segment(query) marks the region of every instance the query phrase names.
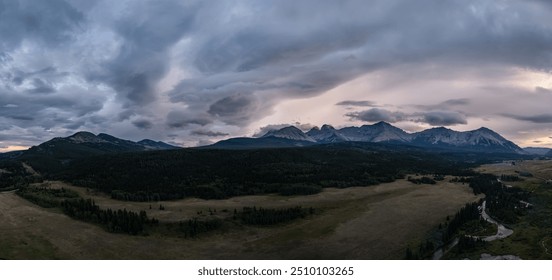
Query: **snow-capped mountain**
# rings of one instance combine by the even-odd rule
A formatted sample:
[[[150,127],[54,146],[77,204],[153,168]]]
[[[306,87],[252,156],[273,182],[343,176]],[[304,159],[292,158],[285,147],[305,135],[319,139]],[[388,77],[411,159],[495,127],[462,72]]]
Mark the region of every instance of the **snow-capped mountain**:
[[[274,130],[270,131],[260,138],[273,137],[287,139],[291,140],[304,141],[313,142],[317,142],[317,141],[309,136],[299,129],[294,126],[289,126],[278,130]]]
[[[98,143],[109,142],[97,136],[90,132],[82,131],[74,134],[64,139],[66,140],[73,143]],[[57,137],[52,140],[56,140],[60,141],[64,138],[60,137]]]
[[[412,139],[411,135],[399,128],[393,126],[388,123],[384,122],[379,122],[372,125],[364,125],[360,127],[346,127],[339,130],[339,133],[345,137],[349,141],[374,142],[388,142],[393,141],[404,142],[408,142]]]
[[[523,149],[501,136],[497,133],[487,128],[483,127],[476,130],[461,132],[442,127],[438,127],[425,130],[414,134],[411,143],[419,146],[450,147],[463,148],[473,150],[484,149],[488,151],[506,151],[518,153],[524,153]]]
[[[307,132],[306,134],[315,140],[320,143],[328,143],[349,141],[368,142],[408,142],[411,140],[412,136],[404,131],[385,122],[379,122],[372,125],[364,125],[360,127],[347,127],[337,130],[333,127],[329,125],[323,125],[320,130],[316,127]]]
[[[290,140],[314,142],[312,144],[318,144],[353,141],[362,142],[385,142],[402,143],[416,146],[462,150],[490,152],[502,152],[524,154],[526,152],[518,146],[490,129],[482,127],[476,130],[461,132],[442,127],[433,128],[411,134],[386,122],[379,122],[372,125],[364,125],[360,127],[348,127],[337,129],[329,125],[324,125],[320,128],[315,127],[306,133],[293,126],[286,127],[279,130],[270,131],[260,138],[272,137]]]
[[[321,128],[315,127],[308,131],[306,134],[308,136],[315,140],[316,142],[323,143],[330,143],[347,141],[349,140],[340,133],[335,128],[330,125],[325,124]]]

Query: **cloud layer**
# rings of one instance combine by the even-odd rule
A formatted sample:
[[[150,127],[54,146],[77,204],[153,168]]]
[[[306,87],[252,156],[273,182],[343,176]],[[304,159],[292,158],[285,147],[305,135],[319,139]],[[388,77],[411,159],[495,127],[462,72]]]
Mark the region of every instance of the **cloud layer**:
[[[460,124],[467,124],[466,117],[460,113],[451,111],[439,111],[419,112],[408,114],[396,111],[391,111],[377,108],[373,108],[365,111],[347,113],[346,115],[352,119],[367,122],[376,122],[383,121],[393,123],[408,121],[418,123],[424,123],[433,126],[452,126]]]
[[[549,109],[543,105],[552,102],[550,73],[552,62],[552,4],[546,1],[432,0],[314,1],[279,1],[275,3],[260,1],[63,1],[0,0],[0,146],[34,145],[55,136],[65,135],[81,130],[105,132],[129,139],[154,138],[188,146],[232,136],[251,135],[260,128],[275,124],[299,122],[280,111],[284,103],[310,99],[310,105],[299,112],[307,122],[351,125],[382,120],[390,122],[423,126],[478,125],[491,120],[490,126],[511,137],[549,137],[538,133],[551,133]],[[370,81],[370,91],[344,91],[343,86],[364,77]],[[334,106],[335,114],[314,118],[309,112],[327,105]],[[330,92],[343,95],[342,99],[329,102],[324,97]],[[519,71],[528,74],[517,80],[511,77]],[[493,107],[490,100],[505,104]]]

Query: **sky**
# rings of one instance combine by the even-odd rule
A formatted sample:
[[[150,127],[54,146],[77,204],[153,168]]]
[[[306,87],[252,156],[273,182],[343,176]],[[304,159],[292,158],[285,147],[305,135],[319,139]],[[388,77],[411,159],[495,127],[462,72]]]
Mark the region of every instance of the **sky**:
[[[521,146],[552,147],[552,1],[463,0],[257,1],[128,1],[0,0],[0,152],[25,148],[61,136],[67,136],[79,131],[101,132],[136,141],[147,138],[182,146],[204,145],[232,137],[261,135],[268,130],[290,125],[305,129],[329,123],[335,127],[356,126],[386,121],[409,132],[440,126],[462,131],[488,127]]]

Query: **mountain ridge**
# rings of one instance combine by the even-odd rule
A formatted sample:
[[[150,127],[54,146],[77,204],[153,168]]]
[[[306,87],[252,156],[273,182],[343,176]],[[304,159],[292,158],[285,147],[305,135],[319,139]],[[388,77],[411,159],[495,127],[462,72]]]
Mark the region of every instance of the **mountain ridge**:
[[[258,144],[266,141],[268,137],[278,138],[287,140],[280,143],[280,147],[304,146],[322,144],[344,142],[398,143],[427,148],[438,148],[453,149],[461,151],[494,152],[506,152],[520,154],[528,154],[523,149],[494,131],[485,127],[468,131],[457,131],[444,127],[436,127],[413,133],[409,133],[386,122],[381,121],[370,125],[354,126],[337,129],[325,123],[321,128],[315,127],[305,132],[294,126],[290,126],[270,131],[258,138],[247,138],[247,142],[240,142],[240,138],[231,138],[216,143],[210,146],[217,148],[233,148],[238,147],[242,148],[263,146]],[[232,147],[225,146],[232,141]]]
[[[28,150],[22,151],[22,156],[46,156],[62,160],[68,160],[85,156],[122,152],[132,152],[156,150],[175,149],[179,148],[160,141],[157,142],[152,140],[146,139],[136,142],[129,140],[123,139],[104,133],[100,133],[96,135],[87,131],[80,131],[66,137],[56,137],[49,140],[38,145],[30,147]]]

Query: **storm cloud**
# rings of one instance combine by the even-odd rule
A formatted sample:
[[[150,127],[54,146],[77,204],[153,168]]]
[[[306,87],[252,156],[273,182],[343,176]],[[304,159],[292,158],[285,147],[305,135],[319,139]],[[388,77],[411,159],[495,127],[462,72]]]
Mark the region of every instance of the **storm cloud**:
[[[216,137],[227,136],[230,134],[226,133],[213,131],[195,130],[191,132],[194,135],[212,137]]]
[[[520,128],[504,120],[515,119],[528,124],[531,131],[550,133],[544,125],[552,123],[547,106],[552,86],[544,76],[552,70],[552,6],[548,1],[440,0],[409,1],[405,0],[296,1],[286,0],[273,3],[261,1],[183,1],[171,0],[149,1],[63,1],[0,0],[0,128],[13,138],[2,140],[2,145],[35,145],[54,136],[68,135],[78,130],[109,133],[131,139],[155,138],[190,145],[205,143],[211,137],[251,135],[270,124],[293,123],[330,123],[340,125],[353,125],[381,120],[411,126],[456,125],[465,126],[486,124],[498,127],[508,136],[521,137]],[[308,105],[290,112],[281,108],[306,99]],[[519,107],[507,104],[495,109],[493,100],[508,100]],[[370,91],[362,88],[366,84],[375,85]]]
[[[394,112],[384,109],[375,108],[364,111],[356,112],[349,113],[345,115],[353,119],[358,120],[366,122],[376,122],[383,121],[391,123],[399,122],[405,120],[408,116],[401,112]]]
[[[132,124],[138,128],[145,129],[149,129],[153,127],[153,123],[150,121],[146,119],[140,119],[132,121]]]
[[[377,105],[375,102],[363,100],[347,100],[336,103],[335,105],[342,106],[363,107],[377,107]]]
[[[504,114],[502,115],[516,120],[528,122],[541,124],[542,123],[552,123],[552,114],[547,114],[531,115],[521,116],[523,115],[508,114]]]
[[[421,112],[407,113],[396,111],[390,111],[385,109],[375,108],[358,112],[352,112],[345,115],[352,119],[367,122],[376,122],[383,121],[393,123],[407,121],[427,124],[433,126],[452,126],[460,124],[467,124],[467,119],[463,114],[452,111],[437,111]]]
[[[420,115],[420,118],[414,120],[415,122],[419,122],[426,123],[432,126],[451,126],[461,124],[468,124],[465,116],[457,112],[434,111],[435,112],[427,112],[415,114],[416,115]]]

